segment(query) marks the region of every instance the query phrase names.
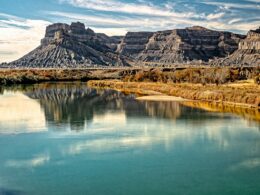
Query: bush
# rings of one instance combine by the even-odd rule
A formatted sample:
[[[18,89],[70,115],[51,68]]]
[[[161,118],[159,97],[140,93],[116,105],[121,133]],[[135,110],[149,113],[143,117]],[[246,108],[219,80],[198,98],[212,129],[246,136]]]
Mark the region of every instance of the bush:
[[[256,76],[254,80],[256,84],[260,85],[260,75]]]

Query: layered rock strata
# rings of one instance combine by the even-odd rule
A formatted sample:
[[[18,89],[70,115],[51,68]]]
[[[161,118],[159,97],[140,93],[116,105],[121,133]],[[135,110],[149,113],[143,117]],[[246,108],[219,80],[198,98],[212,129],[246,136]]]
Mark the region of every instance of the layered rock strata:
[[[145,65],[158,66],[170,65],[197,64],[226,65],[248,65],[252,66],[259,65],[260,41],[260,29],[250,31],[247,36],[236,34],[230,32],[216,31],[197,26],[187,28],[154,32],[130,32],[123,36],[116,36],[110,37],[102,33],[96,33],[90,28],[86,29],[83,23],[77,22],[70,25],[61,23],[57,23],[49,26],[46,29],[45,37],[41,41],[41,45],[31,52],[18,60],[5,65],[11,67],[64,68],[79,68],[98,66],[123,66],[134,65],[141,66]]]
[[[62,68],[73,67],[71,68],[79,67],[83,67],[99,65],[108,66],[122,66],[127,65],[127,62],[118,55],[113,50],[110,46],[113,43],[114,39],[107,37],[107,44],[103,41],[101,36],[100,36],[90,29],[85,29],[85,24],[78,22],[70,25],[59,23],[48,26],[46,29],[45,37],[41,41],[41,45],[31,52],[20,59],[11,63],[10,62],[10,66],[19,67],[42,67],[40,68],[48,67],[48,68],[52,67],[56,68],[58,67]],[[118,42],[118,40],[114,40]]]
[[[194,61],[207,61],[214,58],[219,57],[224,57],[234,52],[238,47],[239,41],[246,37],[242,35],[235,34],[228,32],[222,32],[210,30],[199,26],[196,26],[189,28],[155,32],[156,33],[144,32],[129,32],[125,37],[122,42],[119,46],[117,51],[129,57],[138,62],[143,62],[147,64],[152,63],[161,64],[165,64],[184,63]]]
[[[230,66],[260,66],[260,26],[258,29],[249,31],[245,39],[240,41],[238,50],[237,50],[226,58],[216,60],[211,62],[211,64],[216,65],[218,65],[223,66],[221,65]]]

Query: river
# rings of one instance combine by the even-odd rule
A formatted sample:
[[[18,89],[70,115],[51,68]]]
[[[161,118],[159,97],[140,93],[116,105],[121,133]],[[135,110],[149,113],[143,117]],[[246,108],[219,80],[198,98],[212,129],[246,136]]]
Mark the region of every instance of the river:
[[[35,194],[39,195],[44,194],[96,194],[126,195],[139,194],[200,194],[222,195],[229,194],[260,194],[260,123],[228,112],[213,112],[172,101],[138,101],[133,94],[125,94],[111,90],[99,90],[88,88],[85,83],[44,83],[33,85],[23,85],[12,87],[2,88],[0,94],[0,194]]]

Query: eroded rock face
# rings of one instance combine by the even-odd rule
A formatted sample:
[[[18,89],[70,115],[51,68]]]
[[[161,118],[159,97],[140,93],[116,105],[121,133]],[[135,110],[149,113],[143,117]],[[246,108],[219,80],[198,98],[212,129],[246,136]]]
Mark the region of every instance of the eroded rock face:
[[[125,55],[132,58],[132,59],[136,59],[145,49],[147,44],[148,44],[150,37],[154,34],[151,32],[128,32],[122,41],[118,46],[117,48],[117,52],[123,55]]]
[[[59,32],[64,31],[65,31],[65,32],[69,30],[70,26],[66,24],[61,23],[58,23],[50,25],[46,28],[45,36],[41,41],[41,45],[47,45],[54,39],[55,33],[61,31]]]
[[[235,34],[228,32],[222,32],[210,30],[202,27],[195,26],[190,28],[155,32],[155,33],[148,32],[144,32],[128,33],[125,37],[122,42],[118,47],[117,52],[127,56],[139,62],[144,62],[162,64],[166,64],[183,63],[198,60],[207,61],[216,57],[224,57],[234,52],[238,47],[239,41],[245,37],[242,35]]]
[[[40,67],[44,68],[57,67],[63,68],[72,67],[72,68],[79,67],[84,67],[97,65],[110,66],[121,66],[128,65],[125,59],[120,56],[114,52],[110,45],[118,41],[107,36],[106,39],[109,41],[104,42],[100,36],[90,29],[86,29],[84,23],[77,22],[70,25],[59,23],[48,26],[46,29],[45,37],[41,41],[41,45],[37,48],[31,52],[20,59],[9,64],[10,66],[19,67]]]
[[[41,41],[41,45],[30,53],[18,60],[8,64],[12,67],[59,67],[63,68],[72,67],[88,67],[97,65],[110,66],[116,66],[135,65],[139,66],[148,65],[158,66],[167,65],[175,65],[209,63],[215,65],[237,65],[241,64],[254,65],[259,65],[260,38],[260,29],[250,31],[247,36],[231,33],[211,30],[198,26],[188,28],[153,32],[130,32],[124,36],[116,36],[110,37],[102,33],[96,33],[90,28],[86,29],[84,23],[76,22],[70,25],[59,23],[47,26],[45,36]]]
[[[246,39],[240,42],[239,45],[239,49],[242,50],[260,50],[260,26],[258,29],[254,30],[250,30],[247,35]]]
[[[238,50],[237,50],[229,56],[225,58],[216,60],[211,62],[211,64],[216,65],[235,66],[239,65],[241,66],[245,65],[250,66],[260,66],[260,26],[258,29],[249,31],[245,39],[240,41]]]
[[[97,36],[98,40],[106,45],[114,51],[116,51],[118,46],[121,42],[123,40],[124,36],[110,36],[112,37],[105,35],[107,34],[102,33],[98,33]]]

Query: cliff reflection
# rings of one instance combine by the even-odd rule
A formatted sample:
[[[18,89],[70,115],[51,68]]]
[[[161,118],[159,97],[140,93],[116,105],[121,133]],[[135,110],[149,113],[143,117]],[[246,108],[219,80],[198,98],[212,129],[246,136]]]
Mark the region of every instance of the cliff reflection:
[[[4,92],[4,89],[1,85],[0,87],[0,94],[1,96]]]
[[[103,115],[107,112],[114,111],[118,112],[124,110],[123,102],[128,100],[126,99],[131,99],[131,96],[126,96],[118,92],[108,90],[104,90],[100,91],[87,88],[85,85],[79,83],[77,84],[43,84],[35,88],[30,90],[25,93],[28,97],[38,100],[41,106],[44,111],[47,122],[53,125],[60,125],[69,124],[72,130],[83,130],[85,126],[91,123],[96,115]]]
[[[232,115],[217,113],[210,114],[207,110],[199,109],[200,107],[187,103],[183,105],[178,102],[139,101],[135,100],[134,95],[128,95],[112,90],[103,90],[91,89],[82,83],[46,83],[42,84],[25,86],[9,89],[9,91],[18,91],[17,94],[20,93],[27,96],[29,100],[31,99],[34,104],[38,102],[40,106],[46,122],[49,127],[53,126],[55,130],[71,130],[80,131],[85,130],[94,123],[106,124],[110,123],[114,125],[119,124],[126,124],[129,119],[137,118],[146,118],[167,119],[173,122],[184,119],[188,119],[189,124],[196,125],[202,125],[208,120],[214,120],[218,115],[218,118],[232,118]],[[32,112],[23,111],[32,116],[31,118],[35,118],[34,110],[28,107],[27,110],[31,110]],[[9,97],[5,99],[10,101]]]
[[[218,112],[209,112],[209,110],[201,109],[185,101],[186,107],[179,102],[139,101],[135,99],[134,95],[128,95],[112,90],[101,90],[91,89],[81,83],[65,83],[61,84],[40,84],[22,88],[4,90],[4,95],[0,96],[0,114],[5,117],[0,118],[0,130],[9,129],[8,133],[13,133],[14,125],[24,133],[24,129],[29,132],[48,130],[51,134],[49,135],[60,138],[67,135],[71,136],[75,132],[79,131],[83,133],[77,135],[80,139],[63,150],[64,154],[77,154],[89,150],[99,151],[130,148],[140,146],[149,146],[155,143],[164,143],[166,150],[175,141],[181,140],[191,144],[197,140],[210,141],[214,141],[220,149],[225,150],[230,144],[235,137],[250,129],[243,119],[241,120],[228,113]],[[62,133],[52,134],[53,131],[61,131]],[[26,164],[31,161],[25,161],[22,163]]]
[[[120,92],[109,90],[101,90],[91,89],[82,83],[74,84],[65,83],[63,84],[41,84],[25,92],[28,97],[38,100],[41,106],[44,111],[47,122],[56,125],[69,124],[71,130],[83,130],[85,126],[91,124],[93,120],[97,121],[97,119],[104,120],[104,116],[112,112],[111,116],[114,115],[113,120],[114,123],[119,123],[126,119],[133,117],[137,118],[140,117],[153,117],[165,119],[188,119],[196,121],[207,118],[210,119],[211,117],[207,112],[199,109],[195,109],[188,107],[182,106],[177,102],[164,102],[142,101],[136,101],[133,95],[126,95]],[[119,118],[119,114],[115,115],[115,113],[121,113]]]

